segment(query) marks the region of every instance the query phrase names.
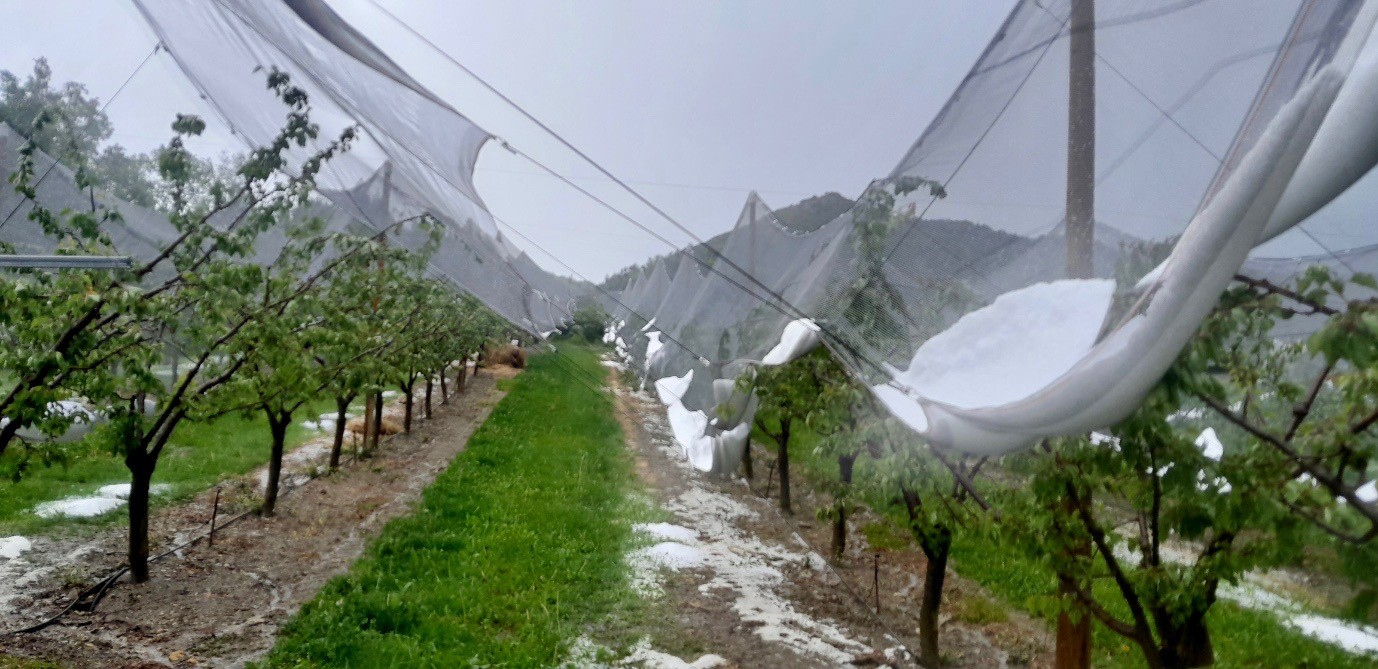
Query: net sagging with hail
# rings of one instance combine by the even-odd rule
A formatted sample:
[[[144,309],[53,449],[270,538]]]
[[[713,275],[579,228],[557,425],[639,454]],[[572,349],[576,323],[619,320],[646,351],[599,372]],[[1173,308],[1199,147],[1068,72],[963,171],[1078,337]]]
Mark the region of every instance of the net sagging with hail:
[[[480,151],[490,135],[417,82],[320,0],[130,0],[138,15],[152,30],[161,48],[155,55],[174,64],[168,71],[186,78],[171,90],[189,83],[201,99],[171,103],[190,106],[158,110],[170,122],[175,112],[207,110],[207,122],[216,123],[246,150],[268,145],[281,129],[286,109],[264,83],[269,71],[278,69],[309,95],[311,121],[319,126],[319,139],[289,151],[287,170],[296,170],[349,127],[359,130],[351,148],[328,161],[318,176],[314,212],[332,228],[370,235],[386,231],[388,243],[420,251],[431,237],[426,220],[440,223],[442,233],[438,250],[430,258],[429,273],[475,297],[520,328],[539,335],[556,329],[569,318],[574,300],[589,287],[545,271],[503,237],[473,185],[473,170]],[[101,203],[124,212],[123,228],[154,240],[171,228],[160,214],[103,196]],[[67,196],[85,201],[65,167],[44,176],[39,201],[61,209]],[[271,232],[258,241],[255,260],[271,263],[283,238]],[[143,247],[117,243],[116,251],[144,258]],[[8,147],[14,151],[24,140],[17,135]],[[12,170],[15,158],[5,159]]]
[[[1247,0],[1055,1],[1020,1],[961,85],[886,180],[874,182],[850,210],[820,226],[786,226],[753,194],[730,233],[659,261],[608,302],[616,316],[608,338],[653,381],[669,411],[676,438],[693,464],[706,471],[730,471],[740,460],[753,404],[732,382],[748,365],[783,363],[822,343],[868,385],[888,411],[934,444],[970,453],[1003,453],[1049,436],[1078,434],[1109,426],[1131,413],[1170,365],[1241,267],[1279,278],[1318,260],[1349,269],[1373,261],[1378,229],[1355,224],[1363,203],[1378,200],[1378,183],[1363,177],[1378,159],[1378,118],[1369,111],[1378,91],[1378,45],[1371,39],[1378,3],[1359,0],[1296,0],[1262,3]]]
[[[1378,94],[1378,48],[1370,43],[1377,0],[1020,0],[959,88],[887,178],[874,182],[850,209],[775,210],[753,194],[729,233],[663,259],[605,301],[615,319],[609,339],[651,379],[668,405],[677,439],[700,469],[723,471],[737,466],[754,403],[734,382],[751,365],[785,363],[822,342],[898,417],[935,444],[974,453],[1003,452],[1049,436],[1103,428],[1128,414],[1166,369],[1240,267],[1283,277],[1317,258],[1350,269],[1373,260],[1378,230],[1354,223],[1378,193],[1378,177],[1365,177],[1378,157],[1378,119],[1366,103]],[[263,86],[264,69],[280,68],[309,93],[323,143],[347,127],[360,127],[361,141],[326,166],[319,190],[333,225],[379,230],[427,213],[445,226],[431,270],[534,334],[555,329],[589,288],[545,271],[503,238],[472,184],[473,167],[489,134],[422,86],[320,0],[131,0],[179,70],[243,147],[270,141],[281,124],[283,108]],[[131,253],[166,231],[157,213],[125,208]],[[419,248],[426,235],[405,224],[389,238]],[[53,187],[52,198],[80,199],[80,191]]]

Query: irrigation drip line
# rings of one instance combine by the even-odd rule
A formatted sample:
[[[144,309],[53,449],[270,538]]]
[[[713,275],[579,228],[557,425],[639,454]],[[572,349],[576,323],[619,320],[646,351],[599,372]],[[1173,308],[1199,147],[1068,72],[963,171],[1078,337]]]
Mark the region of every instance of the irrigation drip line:
[[[78,607],[87,612],[93,611],[116,581],[130,570],[128,565],[123,565],[107,576],[80,593],[62,610],[54,616],[28,627],[4,632],[0,632],[0,637],[32,633],[40,631],[56,623]],[[149,565],[155,563],[170,555],[189,547],[209,536],[208,531],[168,550],[148,558]],[[220,531],[252,513],[256,513],[258,509],[250,509],[216,525],[216,530]],[[284,489],[280,495],[285,496],[301,486]],[[87,597],[92,597],[91,601],[82,604]],[[209,520],[202,526],[210,526]]]
[[[159,41],[131,73],[126,78],[110,97],[98,108],[97,114],[102,114],[125,89],[128,85],[162,48],[163,44]],[[36,189],[60,163],[55,156],[49,156],[53,162],[31,186]],[[25,202],[22,198],[0,223],[0,229],[8,224]]]
[[[0,637],[17,636],[23,634],[35,633],[55,624],[75,610],[79,609],[92,613],[116,582],[131,569],[127,564],[119,567],[102,579],[81,592],[63,609],[49,618],[24,628],[0,632]],[[171,555],[186,549],[208,538],[211,533],[211,521],[207,521],[200,526],[208,529],[183,543],[148,558],[148,564],[154,564]],[[252,508],[215,524],[214,531],[218,534],[247,516],[260,513],[261,509]],[[300,485],[284,487],[278,495],[279,499],[284,498],[321,477],[311,477]],[[356,455],[351,453],[341,466],[361,461]],[[398,435],[384,435],[380,442],[380,446],[389,442]],[[89,602],[84,600],[91,598]]]

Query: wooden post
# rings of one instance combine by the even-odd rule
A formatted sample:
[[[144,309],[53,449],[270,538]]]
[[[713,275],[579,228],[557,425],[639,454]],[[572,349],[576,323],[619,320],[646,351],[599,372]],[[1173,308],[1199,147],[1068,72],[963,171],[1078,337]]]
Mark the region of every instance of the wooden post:
[[[751,444],[750,435],[748,434],[744,447],[743,464],[744,475],[748,482],[749,487],[754,477],[753,464],[751,453]]]
[[[379,447],[381,434],[381,425],[383,418],[384,401],[381,392],[375,397],[374,408],[372,442],[371,447],[372,451],[376,451]]]
[[[215,538],[216,526],[218,514],[218,510],[221,492],[221,487],[215,488],[215,494],[208,538],[208,547],[213,547]]]
[[[874,600],[875,612],[879,617],[881,610],[880,605],[879,582],[879,572],[880,552],[874,553],[873,572],[873,582]]]
[[[363,443],[363,449],[366,453],[369,449],[369,440],[373,437],[374,431],[374,410],[375,394],[367,394],[365,398],[363,429],[362,439]]]

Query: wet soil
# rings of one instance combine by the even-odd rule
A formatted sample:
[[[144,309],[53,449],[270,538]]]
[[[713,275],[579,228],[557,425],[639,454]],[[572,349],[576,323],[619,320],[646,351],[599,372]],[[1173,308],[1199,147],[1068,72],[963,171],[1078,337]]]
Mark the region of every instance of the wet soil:
[[[515,370],[484,371],[478,378],[471,378],[466,390],[440,406],[437,395],[431,420],[423,419],[420,399],[412,434],[387,438],[372,457],[350,461],[338,471],[324,476],[321,458],[328,453],[329,435],[298,448],[303,455],[287,460],[289,493],[279,500],[276,517],[264,518],[252,513],[217,533],[213,547],[202,541],[151,565],[151,582],[139,586],[121,579],[93,612],[69,614],[57,624],[35,634],[0,636],[0,654],[46,659],[71,668],[240,667],[270,650],[278,629],[331,578],[346,571],[388,521],[411,511],[424,489],[459,453],[502,395],[493,377],[510,378]],[[24,558],[34,564],[19,596],[10,602],[14,615],[0,616],[0,629],[13,629],[42,620],[62,609],[81,589],[123,562],[124,525],[100,529],[95,535],[45,541]],[[209,490],[188,502],[156,511],[151,523],[154,554],[206,530],[215,493]],[[259,471],[221,487],[220,521],[252,508],[258,499]],[[384,413],[401,418],[401,401],[394,401]]]
[[[850,520],[847,552],[840,561],[825,561],[831,535],[831,524],[816,520],[816,512],[826,501],[799,472],[792,476],[793,516],[785,516],[778,509],[778,486],[763,450],[755,450],[755,480],[749,481],[739,475],[713,479],[686,466],[678,449],[669,442],[663,407],[650,396],[618,387],[619,413],[641,479],[664,509],[682,507],[685,493],[697,488],[724,496],[751,511],[730,519],[735,528],[768,546],[810,557],[795,564],[775,563],[786,577],[778,592],[794,610],[828,628],[844,631],[846,639],[822,639],[847,655],[851,666],[917,667],[918,609],[925,559],[916,546],[901,550],[873,550],[858,529],[876,518],[864,511]],[[790,669],[839,666],[835,655],[815,653],[776,638],[779,634],[742,618],[743,593],[721,588],[704,588],[713,576],[708,569],[684,569],[670,575],[663,584],[677,630],[688,662],[703,652],[725,657],[728,666]],[[995,603],[1005,611],[984,622],[963,614],[969,598],[997,601],[976,584],[949,570],[946,581],[940,642],[946,667],[1051,667],[1053,640],[1046,624]],[[802,634],[820,638],[816,630],[798,629]],[[692,525],[682,513],[674,521]]]

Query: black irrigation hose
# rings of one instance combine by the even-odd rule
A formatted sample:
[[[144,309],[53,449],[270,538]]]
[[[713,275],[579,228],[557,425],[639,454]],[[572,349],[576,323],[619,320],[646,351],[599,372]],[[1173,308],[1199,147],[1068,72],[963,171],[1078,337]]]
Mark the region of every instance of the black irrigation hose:
[[[61,611],[49,618],[24,628],[0,632],[0,638],[35,633],[53,625],[78,608],[87,612],[92,612],[119,578],[129,571],[129,565],[123,565],[107,576],[81,592]],[[209,530],[148,559],[149,564],[153,564],[171,555],[194,545],[211,536]],[[259,513],[261,509],[255,508],[240,513],[215,526],[215,531],[219,532],[248,516]],[[300,485],[286,488],[279,494],[279,498],[285,497],[317,479],[312,478]],[[392,439],[398,435],[385,435],[380,441],[380,447]],[[360,461],[357,457],[351,454],[345,464]],[[83,603],[90,596],[90,602]],[[203,525],[210,525],[209,521]]]
[[[21,629],[0,632],[0,636],[13,636],[38,632],[56,623],[77,608],[89,612],[93,611],[116,581],[129,571],[129,565],[123,565],[112,573],[81,592],[61,611],[48,619]],[[209,530],[205,534],[197,536],[164,552],[150,557],[147,561],[151,564],[192,545],[209,536]],[[233,524],[247,515],[255,513],[257,508],[241,513],[218,525],[216,529],[221,530]],[[297,488],[291,488],[283,492],[283,496]],[[83,603],[88,597],[92,597],[89,602]]]

